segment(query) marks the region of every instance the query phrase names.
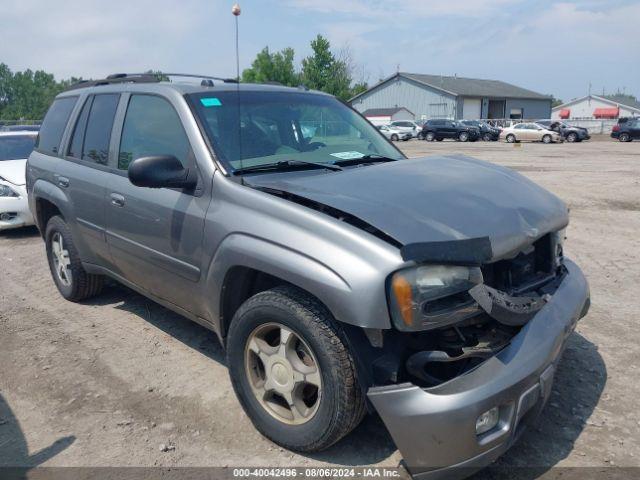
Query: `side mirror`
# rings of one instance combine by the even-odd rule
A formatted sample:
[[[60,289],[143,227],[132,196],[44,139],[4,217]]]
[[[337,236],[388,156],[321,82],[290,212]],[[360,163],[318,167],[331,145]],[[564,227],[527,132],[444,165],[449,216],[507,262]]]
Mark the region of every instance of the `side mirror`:
[[[156,188],[194,188],[198,182],[189,174],[189,169],[185,169],[181,163],[175,156],[168,155],[139,158],[131,162],[128,169],[128,177],[132,184],[139,187]]]

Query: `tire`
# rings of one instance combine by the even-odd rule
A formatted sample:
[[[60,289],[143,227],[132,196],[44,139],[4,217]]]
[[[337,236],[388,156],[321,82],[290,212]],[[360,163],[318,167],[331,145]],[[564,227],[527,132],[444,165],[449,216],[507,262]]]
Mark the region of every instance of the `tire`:
[[[458,140],[461,142],[465,142],[469,141],[469,134],[466,132],[461,132],[458,136]]]
[[[259,293],[247,300],[233,317],[227,340],[227,361],[234,390],[245,411],[258,431],[282,447],[299,452],[312,452],[326,449],[352,431],[361,421],[365,412],[365,404],[362,389],[358,383],[354,361],[331,316],[325,307],[308,294],[294,287],[284,286]],[[258,344],[253,340],[265,329],[280,328],[280,332],[288,330],[300,341],[298,345],[308,346],[307,359],[317,366],[321,385],[316,393],[316,401],[311,408],[316,410],[302,424],[295,424],[296,416],[286,419],[282,413],[293,412],[295,408],[279,406],[274,402],[273,407],[266,405],[264,399],[268,397],[262,393],[255,393],[256,385],[261,382],[266,392],[268,383],[274,386],[272,399],[280,397],[281,402],[289,403],[277,391],[278,385],[282,388],[282,366],[276,367],[280,360],[272,360],[274,352],[264,357],[271,364],[256,360],[254,347]],[[269,346],[263,340],[262,345],[278,349],[276,355],[281,355],[282,343],[282,334],[275,338],[275,346]],[[293,364],[298,361],[295,356],[286,371],[294,371]],[[293,377],[289,375],[288,385],[297,384]],[[255,380],[256,375],[264,375],[264,380]],[[250,368],[254,361],[258,368]],[[271,372],[270,379],[266,372]]]
[[[572,132],[573,133],[569,133],[566,138],[566,141],[570,143],[574,143],[578,141],[579,141],[578,136],[576,133]]]
[[[436,138],[436,141],[441,142],[445,139],[442,138]]]
[[[491,141],[492,139],[492,135],[489,133],[485,133],[483,136],[483,140],[487,142]]]
[[[48,221],[45,231],[45,241],[47,257],[53,280],[61,295],[68,301],[77,302],[90,298],[99,294],[103,287],[104,276],[88,274],[83,267],[69,228],[61,216],[54,216]]]
[[[544,144],[548,144],[552,143],[552,136],[547,134],[542,137],[542,141]]]
[[[427,132],[425,136],[425,140],[431,142],[433,142],[436,138],[435,133],[433,132]]]
[[[621,133],[619,136],[619,141],[622,142],[630,142],[631,140],[631,138],[629,134],[627,133]]]
[[[507,144],[508,143],[514,143],[516,142],[516,138],[515,135],[511,134],[508,134],[506,137]]]
[[[393,134],[390,139],[393,142],[397,142],[399,139],[397,135],[395,134]]]

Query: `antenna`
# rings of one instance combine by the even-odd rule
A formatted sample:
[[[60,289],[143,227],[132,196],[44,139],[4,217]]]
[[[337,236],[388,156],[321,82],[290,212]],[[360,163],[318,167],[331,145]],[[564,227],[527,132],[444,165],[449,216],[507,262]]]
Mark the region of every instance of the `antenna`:
[[[238,150],[240,162],[240,170],[244,169],[243,168],[242,143],[242,122],[241,117],[240,94],[240,71],[239,48],[239,17],[241,14],[241,9],[239,4],[235,3],[232,8],[232,13],[235,18],[235,32],[236,54],[236,72],[237,76],[236,93],[238,125],[238,134],[239,148]],[[244,179],[241,175],[240,180],[242,185],[244,185]]]

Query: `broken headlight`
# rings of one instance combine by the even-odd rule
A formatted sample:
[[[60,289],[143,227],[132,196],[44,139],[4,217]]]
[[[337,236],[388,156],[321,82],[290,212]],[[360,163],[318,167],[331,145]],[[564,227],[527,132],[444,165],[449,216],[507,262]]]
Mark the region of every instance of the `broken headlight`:
[[[442,327],[462,320],[478,313],[478,305],[467,292],[474,286],[483,282],[482,271],[477,267],[450,266],[438,265],[425,265],[399,271],[392,275],[389,286],[389,296],[391,313],[394,324],[401,331],[422,331]]]

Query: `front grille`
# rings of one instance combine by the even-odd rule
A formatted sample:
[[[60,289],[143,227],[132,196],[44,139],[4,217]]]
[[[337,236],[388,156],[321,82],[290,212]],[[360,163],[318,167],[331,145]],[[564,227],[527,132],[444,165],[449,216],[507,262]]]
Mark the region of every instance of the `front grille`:
[[[552,242],[552,236],[548,234],[541,238],[518,254],[515,258],[496,262],[482,267],[485,284],[492,287],[510,294],[516,294],[535,289],[552,280],[555,276],[554,248]]]

